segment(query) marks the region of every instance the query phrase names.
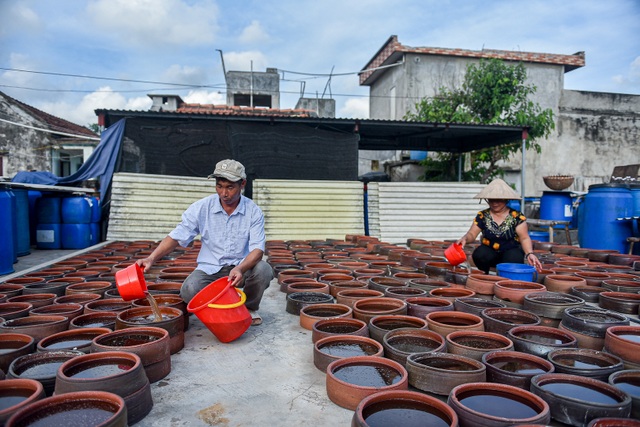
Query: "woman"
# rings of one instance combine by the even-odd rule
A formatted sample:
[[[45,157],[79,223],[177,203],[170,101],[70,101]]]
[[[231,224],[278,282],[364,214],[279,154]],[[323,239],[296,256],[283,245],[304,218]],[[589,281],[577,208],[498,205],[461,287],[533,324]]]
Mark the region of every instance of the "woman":
[[[470,228],[465,235],[456,242],[461,245],[475,241],[479,234],[482,232],[481,245],[473,251],[472,258],[477,268],[488,274],[490,269],[500,263],[524,263],[534,266],[538,271],[542,269],[541,263],[533,252],[532,242],[529,235],[525,216],[521,213],[508,207],[507,204],[509,199],[520,199],[519,195],[504,181],[500,179],[495,179],[473,198],[480,199],[485,199],[489,205],[488,209],[478,212]]]

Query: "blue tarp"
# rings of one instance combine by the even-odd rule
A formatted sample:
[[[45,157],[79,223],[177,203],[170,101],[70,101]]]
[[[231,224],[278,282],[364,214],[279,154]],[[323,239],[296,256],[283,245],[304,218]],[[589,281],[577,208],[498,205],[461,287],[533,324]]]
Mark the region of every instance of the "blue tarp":
[[[112,179],[115,169],[125,128],[125,123],[126,119],[122,119],[117,122],[105,130],[101,135],[101,141],[91,155],[80,168],[77,172],[72,175],[65,177],[59,177],[49,172],[44,171],[28,172],[21,171],[17,173],[12,182],[39,184],[48,185],[70,185],[94,178],[99,178],[100,182],[100,199],[104,200]]]

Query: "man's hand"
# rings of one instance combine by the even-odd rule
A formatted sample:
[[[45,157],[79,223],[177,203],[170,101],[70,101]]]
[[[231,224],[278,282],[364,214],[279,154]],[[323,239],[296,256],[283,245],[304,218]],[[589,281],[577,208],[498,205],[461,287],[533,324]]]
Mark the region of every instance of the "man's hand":
[[[232,286],[237,287],[242,284],[243,277],[243,273],[239,267],[234,267],[230,272],[228,277],[230,282],[231,282]]]

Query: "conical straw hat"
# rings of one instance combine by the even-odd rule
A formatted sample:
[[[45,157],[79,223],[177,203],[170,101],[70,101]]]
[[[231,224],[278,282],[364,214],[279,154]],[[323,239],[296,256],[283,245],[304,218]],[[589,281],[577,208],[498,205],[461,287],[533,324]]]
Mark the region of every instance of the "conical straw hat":
[[[480,192],[473,197],[476,199],[520,199],[520,197],[506,182],[501,179],[495,179],[490,183]]]

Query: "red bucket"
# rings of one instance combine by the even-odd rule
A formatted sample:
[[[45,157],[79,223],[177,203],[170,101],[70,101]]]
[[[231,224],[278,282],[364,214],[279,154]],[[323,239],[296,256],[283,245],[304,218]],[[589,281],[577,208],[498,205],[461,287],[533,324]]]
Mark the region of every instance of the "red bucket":
[[[195,314],[198,318],[216,337],[220,341],[225,343],[230,342],[238,338],[251,326],[252,320],[250,313],[244,304],[246,297],[242,291],[232,286],[226,276],[211,283],[194,296],[187,306],[188,311]]]
[[[461,245],[456,243],[451,244],[444,252],[444,254],[447,260],[451,265],[456,266],[466,261],[467,257]]]
[[[134,263],[125,268],[120,270],[115,273],[115,280],[118,291],[123,300],[128,301],[144,298],[146,297],[147,286],[144,277],[142,269],[138,265]]]

